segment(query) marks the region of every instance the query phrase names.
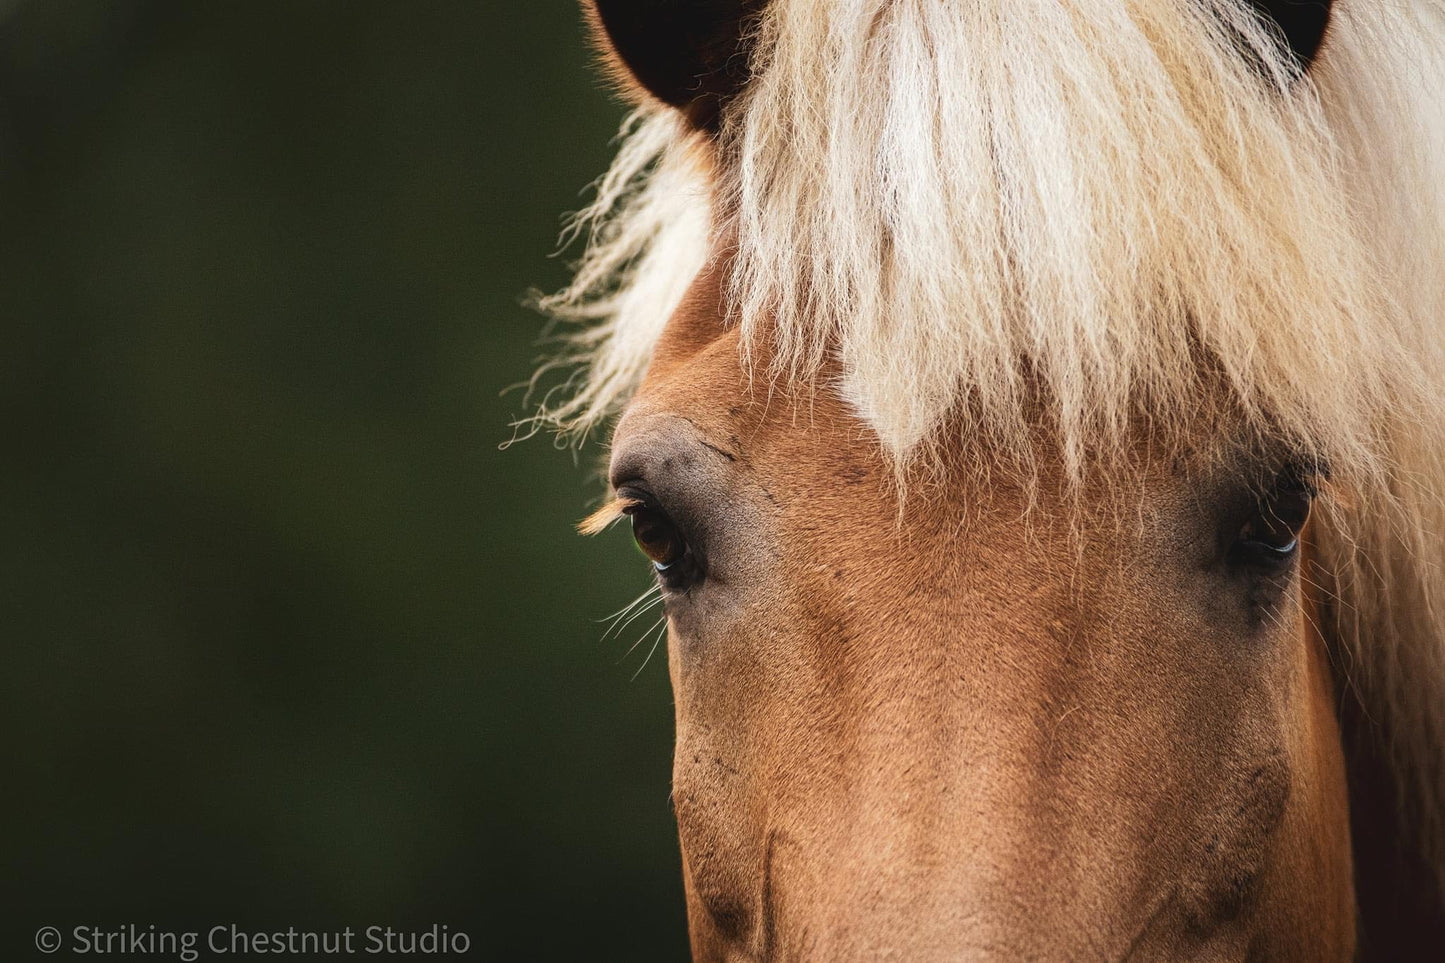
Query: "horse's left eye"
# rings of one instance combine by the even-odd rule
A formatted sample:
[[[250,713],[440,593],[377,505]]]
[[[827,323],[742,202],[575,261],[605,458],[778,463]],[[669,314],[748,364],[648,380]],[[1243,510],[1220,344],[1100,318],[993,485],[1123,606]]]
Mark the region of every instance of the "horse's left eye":
[[[686,553],[686,543],[676,526],[667,515],[658,509],[642,505],[629,511],[634,539],[639,548],[652,562],[657,571],[664,572],[676,565]]]
[[[628,494],[630,503],[623,510],[630,517],[634,540],[640,550],[651,562],[659,579],[666,588],[677,591],[688,588],[699,578],[699,566],[692,550],[682,530],[670,516],[649,497],[640,497]]]
[[[1277,564],[1286,561],[1296,553],[1300,534],[1306,524],[1315,492],[1311,485],[1292,471],[1281,474],[1270,491],[1260,500],[1257,510],[1240,528],[1235,543],[1235,551],[1241,560]]]

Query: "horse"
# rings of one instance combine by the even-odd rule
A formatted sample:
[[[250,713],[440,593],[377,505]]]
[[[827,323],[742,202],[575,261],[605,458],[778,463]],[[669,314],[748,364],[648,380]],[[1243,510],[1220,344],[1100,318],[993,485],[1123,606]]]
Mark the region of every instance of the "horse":
[[[583,5],[605,69],[631,105],[616,159],[571,227],[587,239],[572,283],[541,306],[574,327],[551,365],[571,372],[539,401],[535,422],[578,436],[610,423],[609,494],[584,531],[626,519],[657,580],[675,708],[673,791],[692,954],[696,960],[1439,960],[1445,947],[1445,578],[1440,537],[1445,511],[1445,6],[1435,0],[589,0]]]

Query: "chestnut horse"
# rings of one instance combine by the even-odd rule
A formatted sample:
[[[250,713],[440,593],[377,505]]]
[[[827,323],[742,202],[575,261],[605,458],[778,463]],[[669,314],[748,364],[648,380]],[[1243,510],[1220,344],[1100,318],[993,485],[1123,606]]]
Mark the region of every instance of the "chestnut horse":
[[[543,306],[583,325],[564,359],[582,366],[543,406],[539,421],[577,432],[614,416],[609,499],[584,529],[627,516],[659,584],[677,716],[673,795],[696,960],[1445,959],[1441,764],[1445,756],[1445,496],[1445,8],[1433,0],[698,0],[594,0],[585,7],[610,70],[634,104],[617,161],[577,224],[590,238],[573,284]]]

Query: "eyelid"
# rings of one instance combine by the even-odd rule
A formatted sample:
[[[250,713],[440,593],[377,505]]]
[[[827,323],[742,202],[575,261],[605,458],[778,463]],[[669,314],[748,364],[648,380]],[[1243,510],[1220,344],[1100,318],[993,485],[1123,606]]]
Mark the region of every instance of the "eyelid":
[[[1266,493],[1266,497],[1271,495],[1302,494],[1312,500],[1318,497],[1320,488],[1315,476],[1295,476],[1281,480],[1272,491]]]
[[[619,505],[619,509],[623,514],[630,515],[644,509],[659,509],[658,500],[649,492],[633,483],[627,483],[616,488],[616,500]]]
[[[1288,464],[1277,474],[1274,486],[1274,491],[1300,491],[1312,498],[1318,497],[1322,488],[1331,480],[1331,470],[1329,464],[1321,459],[1309,459]]]

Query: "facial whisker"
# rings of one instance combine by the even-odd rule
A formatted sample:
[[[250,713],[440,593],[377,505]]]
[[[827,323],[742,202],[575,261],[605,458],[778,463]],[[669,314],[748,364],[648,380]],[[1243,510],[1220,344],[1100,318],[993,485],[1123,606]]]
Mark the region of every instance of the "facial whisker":
[[[611,634],[618,637],[635,621],[652,610],[661,603],[662,599],[659,595],[637,609],[616,627],[616,631]]]
[[[654,585],[636,599],[613,616],[609,616],[611,623],[599,641],[604,641],[610,636],[623,630],[640,615],[648,610],[661,601],[660,586]]]
[[[662,619],[662,625],[649,651],[642,664],[630,679],[634,682],[650,661],[667,630],[666,619]]]
[[[657,589],[656,584],[646,589],[643,593],[623,607],[596,621],[599,622],[611,621],[627,613],[636,605],[643,601],[646,597]]]
[[[664,625],[666,621],[666,616],[664,615],[645,630],[633,644],[629,648],[618,661],[619,663],[626,659],[641,643],[647,639],[652,632],[660,626]]]

